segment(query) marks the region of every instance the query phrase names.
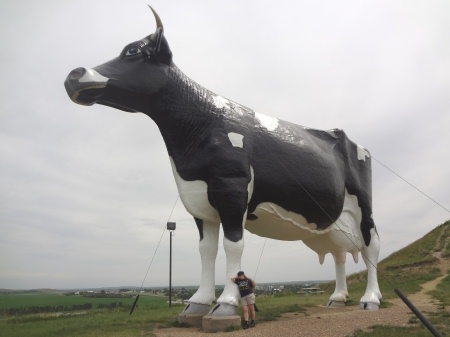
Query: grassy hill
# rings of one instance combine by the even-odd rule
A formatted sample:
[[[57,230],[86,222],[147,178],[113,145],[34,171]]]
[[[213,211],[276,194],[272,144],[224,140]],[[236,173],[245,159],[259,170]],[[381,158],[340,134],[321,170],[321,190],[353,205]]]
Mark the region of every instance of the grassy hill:
[[[441,276],[442,272],[439,266],[441,258],[450,258],[450,220],[435,228],[423,237],[387,257],[378,263],[378,275],[380,287],[384,300],[397,297],[393,289],[398,288],[406,294],[416,292],[420,290],[420,285]],[[364,292],[366,287],[367,271],[363,271],[349,276],[347,280],[350,294],[352,299],[358,301]],[[334,288],[334,282],[329,285],[330,288]]]

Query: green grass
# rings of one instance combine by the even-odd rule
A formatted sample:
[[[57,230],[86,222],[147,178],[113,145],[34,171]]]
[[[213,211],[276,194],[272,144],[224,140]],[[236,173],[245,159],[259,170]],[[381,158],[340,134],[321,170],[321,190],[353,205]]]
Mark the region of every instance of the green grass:
[[[404,337],[417,337],[432,336],[432,334],[415,316],[411,316],[409,323],[412,326],[403,327],[393,326],[375,325],[371,327],[369,331],[365,331],[359,330],[348,337],[383,337],[387,336]],[[425,312],[423,313],[428,319],[437,331],[443,336],[450,336],[450,314],[443,306],[436,312]]]
[[[359,330],[354,333],[349,337],[385,337],[389,336],[402,337],[417,337],[432,336],[429,331],[425,328],[419,327],[394,327],[377,325],[372,327],[371,331],[365,331]]]
[[[55,306],[59,305],[68,306],[87,303],[91,303],[96,308],[98,304],[102,304],[114,302],[133,303],[133,298],[95,298],[79,296],[80,295],[66,296],[61,293],[26,292],[20,293],[13,293],[5,294],[0,294],[0,309],[7,308],[23,308],[31,306]]]
[[[40,337],[63,336],[69,337],[82,336],[102,337],[155,336],[152,332],[155,328],[182,327],[176,320],[177,315],[181,312],[183,305],[174,305],[169,308],[164,297],[141,296],[136,309],[133,314],[129,316],[129,311],[124,309],[110,310],[89,310],[80,314],[72,313],[67,313],[63,315],[51,314],[36,314],[0,317],[0,337],[17,337],[21,336]],[[275,320],[284,313],[291,312],[303,314],[304,307],[326,303],[328,296],[301,296],[297,294],[287,294],[289,295],[259,296],[257,304],[259,309],[258,316],[258,322]],[[14,299],[18,300],[15,304],[27,306],[31,303],[35,305],[58,304],[54,302],[55,294],[21,294],[19,295],[1,295],[6,297],[11,296],[8,300],[2,299],[3,303],[10,302]],[[75,300],[74,296],[67,297],[55,295],[62,300],[70,299]],[[31,301],[27,303],[27,297]]]
[[[443,232],[439,245],[439,249],[441,250],[444,257],[450,257],[450,239],[449,241],[450,233],[450,226],[447,224],[450,224],[450,221],[448,221],[440,226],[444,227]]]
[[[30,336],[34,337],[67,336],[99,336],[123,337],[132,336],[152,336],[151,330],[167,322],[171,322],[182,309],[182,306],[173,306],[169,308],[164,297],[140,296],[138,305],[133,314],[129,316],[129,310],[125,309],[109,310],[90,310],[80,313],[66,313],[62,315],[54,314],[37,314],[8,317],[0,317],[0,336],[9,337]],[[29,300],[36,305],[43,305],[52,301],[55,297],[46,294],[34,298],[35,295],[30,295]],[[26,295],[21,296],[21,305],[29,306],[26,302]],[[110,301],[115,299],[96,299]],[[73,295],[68,299],[76,300]],[[128,299],[131,305],[133,299]]]
[[[14,293],[0,294],[0,309],[7,308],[16,308],[32,306],[55,306],[60,305],[69,306],[75,304],[83,304],[87,302],[92,303],[95,307],[100,304],[115,302],[123,302],[131,305],[134,301],[134,298],[105,298],[85,297],[78,295],[67,296],[61,293],[31,292],[12,292]],[[159,296],[141,295],[138,304],[144,306],[157,306],[162,303],[166,303],[167,299],[166,297]]]
[[[430,295],[439,300],[442,304],[446,306],[450,306],[450,271],[444,279],[437,285],[435,289],[429,292]]]
[[[307,296],[289,293],[285,294],[280,294],[268,296],[257,296],[257,306],[259,310],[257,317],[258,322],[271,321],[278,319],[283,313],[305,313],[306,307],[323,304],[327,303],[329,295],[319,296]]]

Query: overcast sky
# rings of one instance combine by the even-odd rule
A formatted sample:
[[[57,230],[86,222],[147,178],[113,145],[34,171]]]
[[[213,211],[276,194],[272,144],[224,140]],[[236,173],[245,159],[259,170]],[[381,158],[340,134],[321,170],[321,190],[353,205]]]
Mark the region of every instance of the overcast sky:
[[[153,121],[143,114],[131,114],[98,105],[87,107],[74,104],[67,96],[63,84],[68,73],[77,66],[93,67],[116,57],[125,45],[152,33],[156,27],[146,1],[111,0],[43,1],[3,0],[0,4],[0,93],[0,288],[60,288],[141,285],[161,236],[162,240],[145,282],[144,287],[168,286],[169,264],[169,233],[164,230],[178,195],[164,143]],[[369,149],[373,158],[373,211],[381,241],[381,259],[411,243],[450,218],[449,213],[378,163],[382,163],[445,207],[450,210],[449,168],[450,164],[450,5],[449,1],[243,1],[171,1],[153,0],[150,4],[159,12],[177,66],[194,80],[216,93],[270,116],[319,129],[342,128],[353,141]],[[320,266],[317,255],[302,243],[268,240],[246,232],[242,268],[258,282],[334,279],[334,263],[330,254]],[[170,220],[177,223],[173,244],[173,285],[198,285],[200,277],[199,238],[194,221],[178,200]],[[216,271],[216,282],[222,285],[226,277],[221,235]],[[349,254],[347,266],[348,274],[365,268],[363,263],[355,264]]]

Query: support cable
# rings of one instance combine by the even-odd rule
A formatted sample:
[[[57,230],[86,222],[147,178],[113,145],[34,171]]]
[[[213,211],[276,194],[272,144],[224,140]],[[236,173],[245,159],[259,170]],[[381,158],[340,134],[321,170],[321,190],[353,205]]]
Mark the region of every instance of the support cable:
[[[374,160],[382,166],[389,171],[408,184],[419,192],[426,197],[432,201],[437,205],[448,212],[449,214],[450,212],[450,210],[445,207],[439,203],[435,200],[425,193],[408,181],[402,177],[394,171],[385,165],[377,159],[375,157],[371,156]]]
[[[160,238],[157,245],[150,262],[143,280],[139,289],[139,294],[141,290],[142,290],[145,281],[152,265],[157,252],[159,248],[164,234],[166,230],[166,224],[165,225]],[[179,194],[176,199],[166,223],[169,221],[174,211],[174,210],[179,198]],[[130,315],[132,314],[139,298],[138,294],[130,310]]]
[[[264,244],[262,249],[260,255],[257,265],[254,275],[254,279],[256,280],[256,276],[258,271],[262,256],[266,245],[267,239],[266,237],[264,243]]]

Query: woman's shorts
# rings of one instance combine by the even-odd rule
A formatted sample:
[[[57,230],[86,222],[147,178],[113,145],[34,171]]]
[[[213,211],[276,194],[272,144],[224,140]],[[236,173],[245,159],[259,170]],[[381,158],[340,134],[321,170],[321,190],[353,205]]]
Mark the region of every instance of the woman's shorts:
[[[255,304],[255,294],[253,293],[251,294],[250,294],[241,298],[241,302],[242,306],[247,306],[253,304]]]

